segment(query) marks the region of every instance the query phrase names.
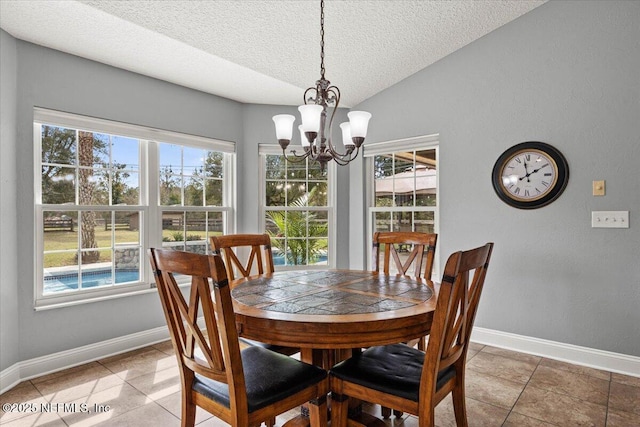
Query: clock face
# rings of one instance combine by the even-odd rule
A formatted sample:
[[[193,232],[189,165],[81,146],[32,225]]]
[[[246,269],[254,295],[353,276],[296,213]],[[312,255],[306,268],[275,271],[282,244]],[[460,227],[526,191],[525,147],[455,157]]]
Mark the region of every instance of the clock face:
[[[523,150],[517,152],[507,159],[502,169],[501,178],[501,185],[505,192],[509,193],[513,199],[517,200],[530,201],[541,199],[554,188],[557,180],[557,166],[554,160],[543,152],[538,150]]]
[[[493,187],[500,199],[511,206],[522,209],[530,209],[542,207],[554,201],[563,191],[568,181],[569,169],[565,158],[559,151],[549,144],[531,141],[518,144],[508,149],[499,157],[494,166],[492,176]]]

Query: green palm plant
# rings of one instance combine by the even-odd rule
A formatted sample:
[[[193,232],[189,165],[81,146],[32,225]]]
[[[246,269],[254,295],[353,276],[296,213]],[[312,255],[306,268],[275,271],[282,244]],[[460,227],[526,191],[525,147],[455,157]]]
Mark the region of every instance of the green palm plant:
[[[316,262],[327,248],[327,243],[326,239],[328,227],[327,223],[318,221],[317,215],[309,211],[268,211],[266,215],[269,222],[276,227],[277,231],[267,230],[271,237],[273,247],[285,255],[288,265],[304,265]],[[302,195],[293,201],[290,206],[295,207],[307,207],[309,199],[311,199],[317,187],[314,187],[311,191]],[[281,239],[284,235],[287,239]]]

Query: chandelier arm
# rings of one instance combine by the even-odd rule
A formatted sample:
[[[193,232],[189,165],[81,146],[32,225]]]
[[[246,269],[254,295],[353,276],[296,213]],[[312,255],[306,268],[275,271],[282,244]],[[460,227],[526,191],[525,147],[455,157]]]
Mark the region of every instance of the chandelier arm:
[[[359,152],[359,147],[354,149],[350,152],[341,153],[336,150],[335,147],[331,146],[328,150],[331,154],[334,159],[338,159],[347,163],[348,163],[356,158]]]
[[[327,139],[329,150],[330,152],[334,152],[334,149],[332,141],[332,130],[334,118],[340,101],[340,91],[337,86],[331,86],[326,89],[325,94],[325,108],[329,108],[328,107],[329,102],[335,102],[333,109],[331,113],[329,122]]]
[[[333,159],[338,165],[343,166],[347,165],[357,157],[360,148],[356,148],[356,150],[350,154],[349,155],[339,156],[334,156]]]
[[[283,148],[283,156],[285,160],[291,163],[299,163],[311,156],[311,151],[305,151],[305,153],[301,155],[297,154],[295,150],[291,150],[288,156]]]
[[[335,102],[334,108],[338,108],[340,100],[340,91],[338,87],[334,85],[331,86],[330,86],[326,89],[326,93],[332,95],[332,97],[327,96],[327,103],[330,102]]]
[[[316,87],[310,87],[305,90],[305,91],[303,95],[303,102],[305,105],[310,101],[314,103],[316,103],[318,96],[318,91]],[[313,97],[307,98],[307,94],[311,91],[315,91],[315,97]]]

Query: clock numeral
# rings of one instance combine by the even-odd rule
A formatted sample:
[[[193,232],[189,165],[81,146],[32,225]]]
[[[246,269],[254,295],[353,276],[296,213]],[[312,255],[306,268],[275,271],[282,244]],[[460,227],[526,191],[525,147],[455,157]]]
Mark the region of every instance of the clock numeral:
[[[530,195],[528,190],[525,190],[525,195],[524,193],[525,197],[528,197]]]
[[[531,156],[530,154],[526,154],[525,157],[527,161],[530,161],[531,157]]]
[[[536,186],[535,190],[537,193],[538,194],[542,193],[541,192]]]
[[[549,163],[547,163],[543,165],[539,168],[541,169],[546,167],[549,166]]]
[[[554,174],[550,173],[545,173],[544,176],[551,176]]]
[[[519,194],[520,193],[520,189],[521,188],[517,187],[516,188],[514,191],[515,194]]]
[[[542,181],[542,184],[546,187],[550,186],[549,185],[549,183],[545,181]]]
[[[522,163],[521,159],[517,157],[516,159],[515,157],[515,161],[518,163]]]

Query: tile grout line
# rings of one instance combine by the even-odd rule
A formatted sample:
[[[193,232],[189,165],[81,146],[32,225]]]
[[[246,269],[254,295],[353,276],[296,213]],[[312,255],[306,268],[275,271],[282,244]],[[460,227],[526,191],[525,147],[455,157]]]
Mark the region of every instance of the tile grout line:
[[[543,359],[544,358],[540,357],[533,372],[532,372],[515,402],[510,408],[506,418],[502,425],[503,426],[506,424],[509,417],[512,413],[518,401],[524,392],[524,391],[529,384],[533,376],[540,365]],[[518,414],[520,413],[515,412],[516,414],[525,416],[536,420],[542,422],[549,424],[556,425],[558,424],[548,422],[528,415]],[[515,358],[512,360],[516,360]]]
[[[610,373],[609,387],[608,388],[607,402],[605,414],[605,427],[607,426],[609,413],[609,408],[611,396],[611,391],[613,379],[613,375]]]

